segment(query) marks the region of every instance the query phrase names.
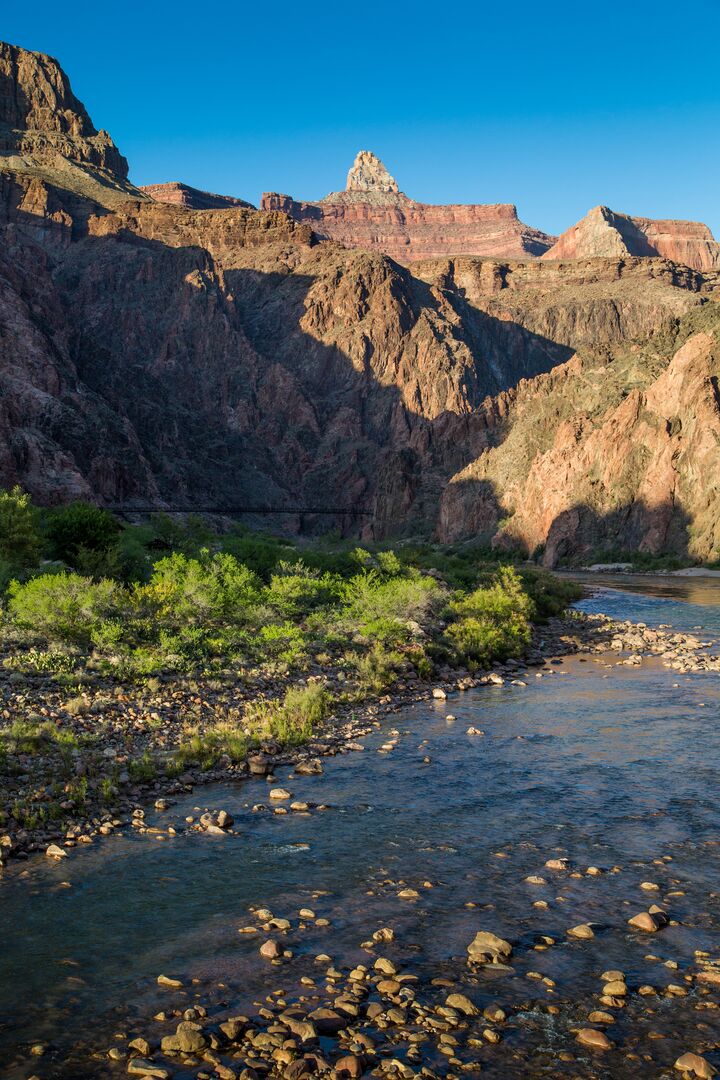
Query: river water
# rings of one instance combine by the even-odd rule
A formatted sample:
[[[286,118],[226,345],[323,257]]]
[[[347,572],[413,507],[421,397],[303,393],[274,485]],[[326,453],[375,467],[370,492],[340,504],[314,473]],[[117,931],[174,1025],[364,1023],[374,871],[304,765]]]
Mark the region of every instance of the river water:
[[[182,1005],[197,999],[246,1009],[274,987],[287,988],[313,969],[313,956],[326,952],[341,969],[369,959],[359,946],[380,926],[393,926],[397,941],[384,949],[420,977],[450,976],[482,1005],[497,1000],[512,1014],[502,1044],[477,1051],[485,1075],[493,1077],[568,1076],[655,1077],[669,1071],[677,1054],[720,1044],[719,1011],[699,1011],[695,990],[687,997],[662,996],[667,985],[693,986],[684,976],[696,969],[694,949],[720,954],[720,822],[718,733],[720,681],[715,674],[680,675],[651,660],[638,667],[617,667],[612,655],[547,664],[541,679],[531,669],[521,686],[482,688],[439,702],[422,702],[384,719],[360,751],[326,760],[324,775],[301,777],[279,769],[275,779],[298,799],[329,805],[327,810],[281,816],[251,808],[267,800],[267,780],[207,787],[146,818],[161,825],[178,824],[202,806],[231,811],[237,836],[188,833],[169,839],[124,834],[74,850],[60,865],[40,858],[7,869],[0,885],[3,921],[0,973],[0,1074],[3,1078],[125,1076],[125,1065],[108,1062],[106,1049],[148,1028],[151,1013],[179,1001],[155,982],[161,973],[183,980]],[[720,586],[714,582],[624,577],[607,581],[581,609],[696,632],[703,640],[720,640]],[[598,1005],[599,974],[610,967],[625,971],[633,999],[608,1032],[619,1048],[605,1073],[579,1052],[570,1029]],[[258,960],[259,937],[237,934],[258,904],[293,922],[288,941],[296,956],[281,972]],[[516,943],[515,971],[500,978],[472,978],[463,959],[467,945],[479,929],[496,932]],[[654,901],[665,903],[674,923],[649,939],[628,931],[625,920]],[[579,872],[576,877],[543,869],[547,859],[566,855]],[[598,926],[593,941],[570,941],[566,929],[588,921]],[[308,906],[331,925],[299,927],[298,909]],[[635,993],[643,983],[661,990],[652,1000]],[[538,935],[550,935],[558,944],[537,952]],[[403,885],[418,890],[417,901],[397,897]],[[394,729],[399,733],[393,751],[380,751]],[[660,890],[649,896],[638,885],[655,881]],[[48,1045],[41,1058],[29,1053],[37,1041]],[[547,884],[528,884],[530,875],[541,875]],[[86,1042],[102,1052],[88,1060]],[[472,724],[485,735],[467,735]]]

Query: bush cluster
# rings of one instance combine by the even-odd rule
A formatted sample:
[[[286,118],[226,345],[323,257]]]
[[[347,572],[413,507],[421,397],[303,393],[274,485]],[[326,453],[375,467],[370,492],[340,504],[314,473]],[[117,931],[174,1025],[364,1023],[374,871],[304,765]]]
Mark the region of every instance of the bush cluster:
[[[521,654],[530,641],[531,623],[560,612],[577,593],[572,586],[540,572],[503,563],[496,554],[473,546],[451,549],[425,544],[404,545],[395,550],[367,550],[333,539],[307,544],[232,529],[222,535],[200,520],[173,521],[160,515],[141,527],[122,524],[106,511],[81,503],[46,511],[38,511],[19,489],[0,494],[0,587],[4,586],[3,630],[7,641],[23,646],[5,662],[70,680],[83,670],[142,680],[167,671],[208,674],[259,668],[272,675],[306,671],[314,664],[337,665],[364,688],[379,691],[410,670],[430,678],[436,660],[475,669]],[[286,736],[304,725],[291,696],[264,717],[265,726]],[[239,751],[226,732],[216,732],[217,746],[228,743],[230,756]],[[322,706],[319,691],[306,692],[301,702],[304,711],[315,693],[315,712]]]

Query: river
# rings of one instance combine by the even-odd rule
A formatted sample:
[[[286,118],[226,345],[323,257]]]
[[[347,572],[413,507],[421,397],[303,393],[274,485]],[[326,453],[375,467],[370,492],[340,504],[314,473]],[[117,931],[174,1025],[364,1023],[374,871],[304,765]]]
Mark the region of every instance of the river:
[[[393,926],[397,941],[385,949],[417,976],[458,979],[482,1004],[499,1000],[511,1015],[501,1043],[475,1051],[484,1075],[493,1077],[566,1076],[657,1077],[682,1053],[720,1042],[719,1010],[701,1010],[688,974],[695,970],[694,950],[720,952],[720,758],[718,751],[720,680],[713,674],[679,675],[651,659],[636,667],[619,667],[612,656],[567,659],[522,677],[527,686],[504,684],[409,707],[384,719],[362,750],[327,760],[323,776],[275,776],[298,799],[327,804],[326,810],[280,816],[251,809],[267,800],[267,780],[207,787],[146,818],[164,826],[206,807],[231,811],[237,835],[221,837],[189,832],[169,840],[123,833],[75,850],[60,864],[38,857],[5,870],[0,888],[4,929],[0,963],[0,1058],[3,1078],[125,1076],[125,1064],[108,1062],[106,1049],[153,1027],[149,1015],[175,1001],[155,981],[161,973],[184,981],[183,1002],[226,1003],[240,1009],[312,969],[315,953],[328,953],[338,969],[369,959],[359,945],[381,926]],[[720,585],[711,581],[622,577],[604,580],[596,595],[578,606],[620,618],[695,631],[705,640],[720,640]],[[599,974],[610,967],[624,971],[632,998],[608,1031],[617,1047],[612,1066],[599,1066],[573,1043],[572,1028],[598,1002]],[[294,923],[288,941],[296,957],[280,970],[258,960],[259,937],[237,932],[252,921],[251,905],[263,905]],[[465,948],[481,928],[516,942],[514,972],[483,977],[466,974]],[[626,919],[655,900],[666,904],[673,923],[650,939],[627,930]],[[566,929],[589,921],[599,929],[589,942],[567,939]],[[577,876],[546,870],[546,859],[569,858]],[[331,924],[297,927],[303,906]],[[691,989],[687,997],[664,992],[669,984]],[[400,899],[403,886],[418,890],[418,900]],[[557,944],[538,951],[539,935],[551,936]],[[636,994],[647,983],[661,992],[650,998]],[[638,886],[646,880],[660,887],[651,897]],[[36,1059],[29,1048],[40,1041],[47,1051]],[[196,1076],[197,1070],[178,1069],[175,1077]],[[388,738],[398,740],[391,751],[380,750]],[[90,1060],[85,1043],[102,1051]],[[429,1062],[444,1075],[451,1066]]]

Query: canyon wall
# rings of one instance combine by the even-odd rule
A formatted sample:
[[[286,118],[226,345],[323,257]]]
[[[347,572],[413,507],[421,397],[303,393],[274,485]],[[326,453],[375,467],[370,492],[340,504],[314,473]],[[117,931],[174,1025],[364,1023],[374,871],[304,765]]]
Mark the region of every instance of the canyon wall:
[[[159,184],[143,185],[139,190],[155,201],[184,206],[190,209],[205,210],[226,209],[232,207],[245,207],[255,209],[251,203],[234,197],[215,194],[204,191],[179,182],[169,182]]]
[[[17,125],[0,168],[0,486],[20,483],[44,504],[82,496],[111,505],[232,509],[242,505],[288,508],[273,524],[295,531],[331,525],[368,538],[421,535],[541,549],[549,564],[610,546],[670,550],[705,558],[718,556],[720,411],[717,403],[720,272],[621,248],[567,258],[416,257],[406,266],[384,254],[321,238],[316,222],[275,208],[192,206],[193,188],[168,201],[132,187],[114,155],[95,157],[94,129],[52,60],[14,50],[3,114],[13,123],[45,124],[26,137]],[[372,154],[357,160],[338,205],[406,210],[406,198]],[[54,127],[66,142],[42,160],[20,149]],[[319,519],[297,507],[363,507],[372,516]],[[645,223],[647,244],[659,236]],[[41,110],[60,110],[57,122]]]
[[[638,550],[652,554],[670,552],[698,559],[718,559],[720,545],[720,302],[713,300],[687,314],[675,330],[654,343],[619,346],[607,357],[580,354],[548,375],[521,384],[497,402],[499,438],[492,438],[477,459],[454,475],[442,494],[439,533],[446,542],[481,535],[498,546],[539,552],[549,567],[563,561],[592,561]]]

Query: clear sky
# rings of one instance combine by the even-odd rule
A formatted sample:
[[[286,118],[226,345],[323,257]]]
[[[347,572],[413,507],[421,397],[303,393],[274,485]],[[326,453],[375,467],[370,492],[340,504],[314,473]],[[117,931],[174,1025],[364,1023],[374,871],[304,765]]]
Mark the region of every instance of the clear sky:
[[[0,22],[1,38],[59,58],[97,127],[106,127],[130,162],[131,179],[140,184],[175,180],[257,202],[264,189],[313,200],[344,186],[346,172],[359,148],[376,151],[410,197],[426,202],[515,202],[524,221],[551,232],[561,232],[599,202],[635,215],[703,219],[720,239],[720,0],[653,0],[469,2],[325,2],[252,4],[155,2],[132,5],[35,0],[31,5],[7,4]]]

